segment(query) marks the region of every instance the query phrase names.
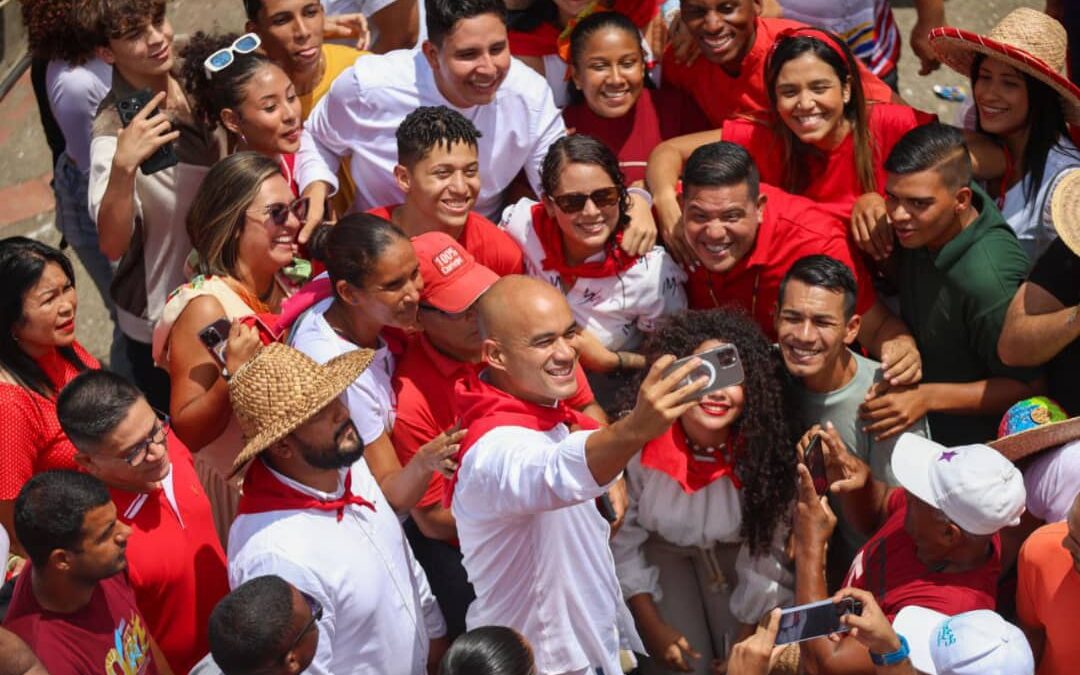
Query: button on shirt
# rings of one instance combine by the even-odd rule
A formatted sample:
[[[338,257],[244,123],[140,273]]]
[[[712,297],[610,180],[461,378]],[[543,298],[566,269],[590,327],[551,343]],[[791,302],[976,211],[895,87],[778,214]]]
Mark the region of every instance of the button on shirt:
[[[571,288],[565,288],[558,270],[542,268],[547,254],[534,227],[531,211],[536,202],[526,198],[505,209],[502,226],[524,251],[526,275],[545,281],[565,293],[575,318],[582,326],[592,332],[608,350],[634,349],[640,345],[644,332],[651,332],[660,318],[686,308],[685,273],[662,247],[656,246],[639,258],[633,266],[616,276],[593,278],[579,277]],[[603,261],[605,253],[601,252],[584,262]]]
[[[469,581],[474,585],[477,597],[467,612],[468,629],[486,625],[506,625],[519,631],[531,642],[539,674],[563,673],[601,667],[605,673],[619,673],[620,634],[629,641],[623,646],[645,653],[619,589],[609,542],[610,528],[592,501],[608,488],[597,484],[586,462],[585,443],[591,431],[571,432],[561,423],[545,432],[514,426],[497,427],[477,440],[464,456],[457,479],[452,506]]]
[[[534,191],[541,192],[539,169],[548,147],[565,133],[565,126],[544,78],[514,58],[493,102],[461,110],[448,102],[439,91],[422,51],[395,50],[387,54],[364,57],[339,77],[305,122],[297,165],[298,181],[302,190],[315,181],[324,181],[337,189],[336,171],[341,158],[351,154],[348,167],[358,187],[352,210],[361,212],[383,205],[401,203],[404,197],[392,174],[397,161],[396,131],[406,116],[420,106],[445,106],[455,110],[471,121],[481,133],[478,146],[481,171],[481,187],[475,209],[490,218],[497,217],[503,192],[523,168]]]
[[[353,492],[374,503],[375,510],[349,503],[340,522],[335,511],[283,510],[238,515],[231,529],[228,546],[230,584],[234,588],[254,577],[275,573],[318,600],[325,610],[319,625],[320,638],[314,661],[305,672],[317,675],[425,675],[430,638],[445,636],[445,624],[423,571],[414,559],[393,511],[380,491],[363,458],[351,466]],[[294,489],[323,501],[340,497],[344,492],[344,468],[336,492],[326,494],[270,470],[274,477]]]

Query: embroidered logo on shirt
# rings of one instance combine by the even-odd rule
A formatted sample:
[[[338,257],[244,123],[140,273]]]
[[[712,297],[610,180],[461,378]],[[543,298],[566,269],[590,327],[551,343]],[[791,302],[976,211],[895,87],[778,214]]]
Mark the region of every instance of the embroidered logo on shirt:
[[[464,260],[456,249],[451,246],[438,253],[433,259],[433,263],[443,276],[448,276],[459,267],[464,264]]]
[[[114,632],[114,641],[115,645],[106,655],[104,672],[114,675],[138,675],[145,672],[150,659],[149,638],[140,616],[133,612],[129,623],[127,619],[122,619]]]
[[[949,449],[948,451],[942,452],[939,458],[939,462],[950,462],[958,453]]]
[[[953,646],[956,642],[956,635],[951,629],[950,620],[946,620],[938,632],[936,639],[936,644],[939,646]]]

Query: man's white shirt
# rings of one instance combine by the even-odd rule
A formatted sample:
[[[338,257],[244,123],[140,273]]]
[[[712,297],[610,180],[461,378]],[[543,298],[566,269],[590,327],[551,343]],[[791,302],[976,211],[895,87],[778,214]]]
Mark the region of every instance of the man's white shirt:
[[[464,109],[451,105],[438,90],[431,69],[421,50],[397,50],[387,54],[366,56],[336,79],[327,95],[318,103],[305,123],[296,164],[298,182],[302,190],[315,181],[323,181],[338,189],[336,172],[342,158],[350,155],[349,166],[358,190],[352,210],[360,212],[388,204],[400,203],[405,199],[392,174],[398,158],[395,132],[406,116],[420,106],[447,106],[472,121],[482,135],[478,143],[481,187],[475,210],[492,219],[497,219],[503,192],[523,168],[534,191],[540,193],[540,165],[549,146],[565,134],[565,126],[545,79],[515,58],[491,103]]]
[[[619,647],[645,652],[622,598],[609,545],[610,527],[593,503],[609,486],[597,484],[586,462],[585,443],[591,432],[571,432],[561,424],[546,432],[512,426],[498,427],[483,435],[465,454],[459,471],[452,508],[456,521],[464,565],[477,596],[467,612],[467,626],[503,625],[515,628],[530,641],[540,674],[566,673],[601,667],[605,673],[620,673]]]
[[[352,503],[345,507],[343,519],[338,523],[336,511],[286,510],[238,515],[230,530],[228,548],[230,586],[234,588],[254,577],[274,573],[319,601],[324,609],[316,657],[306,672],[316,675],[378,674],[383,675],[425,675],[430,639],[446,635],[446,625],[421,567],[415,560],[395,514],[381,492],[363,458],[352,465],[352,492],[374,503],[375,511]],[[275,478],[303,493],[323,500],[342,496],[345,469],[335,493],[323,493],[270,470]]]

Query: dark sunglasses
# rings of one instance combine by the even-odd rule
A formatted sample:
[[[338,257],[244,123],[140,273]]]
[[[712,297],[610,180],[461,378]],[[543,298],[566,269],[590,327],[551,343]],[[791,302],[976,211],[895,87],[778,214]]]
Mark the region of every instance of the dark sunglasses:
[[[310,204],[310,197],[301,197],[288,204],[280,202],[266,206],[260,214],[267,217],[275,226],[283,226],[288,222],[288,218],[290,211],[302,224],[306,219]]]
[[[591,200],[597,208],[605,208],[618,204],[621,195],[618,187],[613,186],[596,190],[590,193],[568,193],[551,198],[561,211],[567,214],[573,214],[582,211],[585,207],[587,202]]]
[[[289,652],[293,651],[306,634],[314,628],[317,622],[321,620],[323,616],[323,607],[319,601],[315,598],[302,591],[298,591],[305,602],[308,606],[311,612],[311,618],[297,635],[283,655],[283,659],[287,656]]]

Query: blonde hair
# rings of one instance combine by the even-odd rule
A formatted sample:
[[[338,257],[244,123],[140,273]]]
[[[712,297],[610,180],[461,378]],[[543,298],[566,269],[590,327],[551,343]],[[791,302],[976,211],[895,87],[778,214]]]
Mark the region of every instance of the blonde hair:
[[[229,156],[215,163],[200,185],[186,219],[186,231],[199,258],[196,270],[199,274],[235,276],[234,271],[238,255],[238,243],[246,221],[245,213],[257,197],[264,182],[281,171],[277,162],[261,154],[253,152],[241,152]]]

